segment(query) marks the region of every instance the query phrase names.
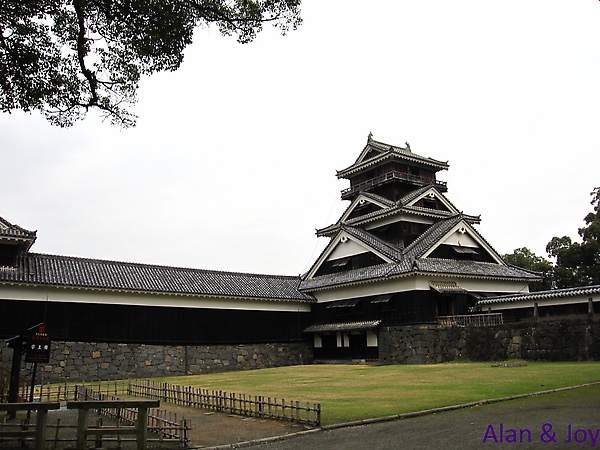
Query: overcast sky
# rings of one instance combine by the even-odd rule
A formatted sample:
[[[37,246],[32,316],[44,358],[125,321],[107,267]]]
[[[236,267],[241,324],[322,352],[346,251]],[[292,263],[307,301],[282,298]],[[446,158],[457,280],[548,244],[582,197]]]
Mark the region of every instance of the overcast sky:
[[[593,0],[400,0],[392,1],[304,0],[302,28],[283,37],[269,27],[252,43],[244,46],[212,29],[199,29],[179,71],[155,75],[141,82],[136,113],[140,116],[136,129],[120,130],[92,115],[68,130],[53,127],[37,114],[0,114],[0,217],[39,233],[33,252],[219,270],[294,275],[305,272],[327,243],[313,232],[335,221],[348,204],[339,198],[348,181],[336,179],[335,173],[353,163],[365,145],[369,131],[379,141],[401,146],[408,140],[414,153],[449,162],[450,169],[439,173],[437,179],[448,182],[448,197],[460,210],[483,218],[477,229],[500,254],[525,246],[543,257],[551,237],[567,235],[576,240],[585,215],[592,210],[590,193],[600,182],[600,2]]]

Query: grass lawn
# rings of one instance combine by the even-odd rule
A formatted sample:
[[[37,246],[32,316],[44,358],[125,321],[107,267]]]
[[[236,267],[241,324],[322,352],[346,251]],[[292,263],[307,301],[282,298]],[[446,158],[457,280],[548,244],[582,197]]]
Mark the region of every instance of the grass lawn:
[[[493,367],[492,363],[479,363],[464,362],[426,365],[397,365],[381,366],[359,365],[309,365],[247,371],[161,378],[154,378],[155,381],[249,395],[262,395],[267,397],[322,404],[322,421],[324,425],[369,418],[385,416],[488,399],[528,393],[600,381],[600,362],[572,362],[556,363],[528,362],[525,366],[509,367]]]

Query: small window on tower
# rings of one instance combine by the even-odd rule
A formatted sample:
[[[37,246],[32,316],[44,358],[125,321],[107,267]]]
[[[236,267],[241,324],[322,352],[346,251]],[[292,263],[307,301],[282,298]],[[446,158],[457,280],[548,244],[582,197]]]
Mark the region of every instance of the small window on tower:
[[[333,261],[332,266],[332,267],[336,267],[339,268],[344,267],[350,262],[351,258],[349,257],[345,258]]]

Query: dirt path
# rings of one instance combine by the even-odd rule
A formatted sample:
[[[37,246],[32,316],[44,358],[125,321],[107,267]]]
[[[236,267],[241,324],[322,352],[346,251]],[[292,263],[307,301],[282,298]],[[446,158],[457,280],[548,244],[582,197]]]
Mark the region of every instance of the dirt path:
[[[178,406],[161,401],[160,409],[171,412],[179,418],[185,418],[191,421],[192,429],[189,436],[191,440],[190,447],[195,448],[210,447],[234,444],[275,436],[279,436],[305,430],[304,426],[290,422],[249,417],[223,413],[218,413],[202,409]]]

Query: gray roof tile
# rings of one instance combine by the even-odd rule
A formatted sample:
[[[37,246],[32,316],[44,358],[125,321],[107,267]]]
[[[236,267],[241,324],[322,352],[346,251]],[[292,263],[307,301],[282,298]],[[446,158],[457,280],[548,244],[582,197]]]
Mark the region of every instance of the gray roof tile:
[[[536,280],[540,278],[539,274],[512,266],[483,262],[464,260],[456,260],[429,258],[415,259],[415,264],[414,269],[418,272],[443,273],[468,276],[479,276],[499,278],[508,278],[515,279]]]
[[[517,267],[474,261],[438,259],[433,258],[417,259],[407,258],[395,263],[384,264],[319,276],[303,280],[300,285],[300,290],[308,292],[314,290],[347,284],[372,281],[379,279],[421,272],[439,275],[453,275],[492,278],[517,279],[534,281],[540,279],[540,275]]]
[[[600,285],[593,285],[591,286],[587,286],[561,289],[549,290],[520,294],[515,294],[492,297],[488,297],[477,302],[477,306],[483,306],[492,304],[509,303],[530,300],[536,300],[580,296],[585,296],[600,293]]]
[[[402,205],[406,205],[433,187],[435,188],[435,184],[431,184],[424,186],[411,191],[408,193],[403,197],[398,200],[398,204]]]
[[[301,291],[310,291],[316,289],[327,287],[377,279],[384,278],[388,276],[404,265],[404,261],[400,263],[388,263],[357,269],[350,270],[324,275],[303,280],[300,285]],[[403,267],[408,271],[410,267]]]
[[[456,213],[442,210],[436,210],[424,207],[412,206],[401,206],[405,204],[400,202],[398,204],[394,203],[387,207],[356,217],[342,221],[338,220],[336,223],[317,230],[317,236],[330,236],[336,233],[340,229],[342,224],[357,226],[370,222],[405,212],[438,219],[457,215]],[[478,217],[464,215],[474,223],[479,221]]]
[[[119,290],[154,293],[239,297],[294,301],[313,301],[312,297],[301,293],[298,289],[300,278],[296,276],[278,276],[193,269],[71,257],[30,253],[19,258],[18,268],[0,271],[0,282],[47,285],[108,290]]]
[[[420,257],[436,243],[438,242],[440,238],[450,231],[450,230],[464,219],[464,215],[456,215],[452,217],[440,220],[432,225],[412,243],[405,248],[405,255],[408,257]]]
[[[348,322],[340,323],[318,324],[310,326],[303,330],[304,333],[318,333],[329,332],[344,331],[367,330],[371,330],[377,328],[381,324],[382,320],[374,320],[370,321],[366,321]]]
[[[354,227],[350,227],[342,225],[341,229],[387,257],[397,262],[402,258],[402,249],[396,246],[390,244],[378,238],[372,234],[360,228]]]

